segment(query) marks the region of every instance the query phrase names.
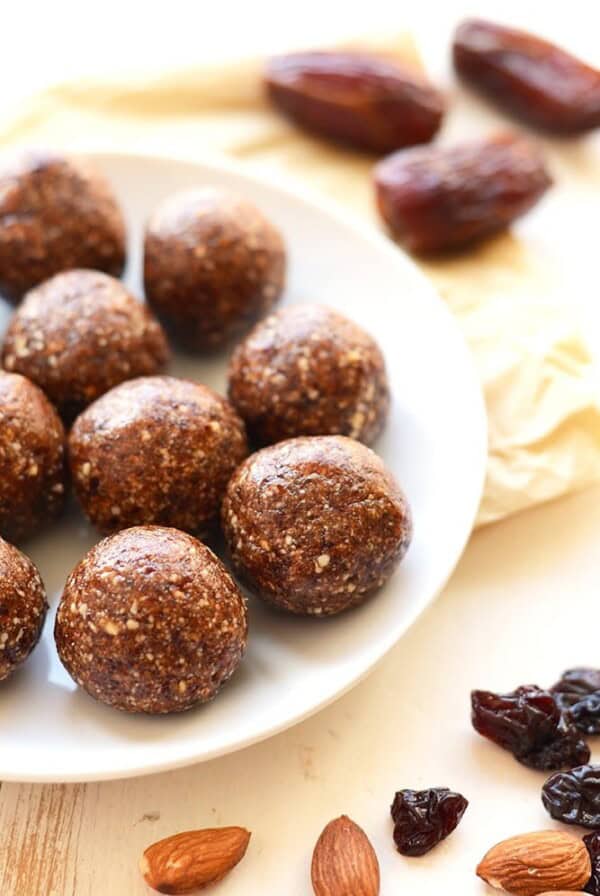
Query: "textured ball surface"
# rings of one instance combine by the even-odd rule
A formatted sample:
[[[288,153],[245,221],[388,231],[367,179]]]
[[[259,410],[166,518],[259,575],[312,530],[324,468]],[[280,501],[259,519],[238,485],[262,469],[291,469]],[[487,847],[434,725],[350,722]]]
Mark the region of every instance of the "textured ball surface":
[[[342,436],[322,436],[291,439],[263,449],[249,457],[236,471],[229,483],[222,510],[222,524],[234,567],[255,593],[271,604],[293,613],[322,616],[335,614],[363,602],[386,582],[408,549],[412,534],[411,515],[407,501],[392,475],[374,452],[360,443]]]
[[[47,605],[45,589],[38,571],[30,559],[9,543],[0,538],[0,681],[6,678],[27,659],[40,638],[47,610]]]
[[[30,289],[57,273],[72,268],[93,268],[118,276],[123,270],[126,253],[124,220],[111,188],[103,175],[89,163],[54,153],[25,153],[0,169],[0,293],[12,301],[17,301]]]
[[[57,516],[64,506],[67,482],[65,448],[65,432],[58,414],[40,389],[23,376],[0,371],[0,536],[17,543],[31,536]]]
[[[283,309],[258,324],[234,352],[229,369],[229,397],[246,423],[250,435],[260,444],[268,444],[299,435],[346,435],[368,444],[374,441],[383,429],[388,414],[390,398],[384,358],[375,341],[359,326],[331,309],[318,305],[299,304]]]
[[[237,667],[246,648],[247,620],[244,598],[224,566],[207,547],[185,532],[161,527],[136,527],[121,532],[97,544],[72,572],[66,584],[57,613],[54,635],[60,659],[76,682],[96,699],[128,712],[165,713],[182,711],[213,698]]]
[[[164,202],[150,219],[145,236],[144,275],[146,298],[177,340],[192,350],[213,350],[222,346],[269,311],[282,292],[285,278],[285,248],[279,232],[254,205],[232,194],[211,187],[175,195]]]
[[[28,293],[12,318],[5,337],[2,356],[4,368],[25,375],[42,388],[66,420],[71,421],[86,406],[116,385],[131,378],[158,373],[166,364],[169,354],[168,345],[161,326],[147,308],[133,297],[120,281],[106,274],[90,270],[73,270],[56,275]]]
[[[105,534],[135,525],[159,524],[201,533],[207,532],[218,517],[221,501],[231,474],[248,453],[244,425],[227,400],[203,385],[171,377],[145,377],[122,383],[93,403],[75,421],[69,437],[70,464],[75,489],[86,515]]]

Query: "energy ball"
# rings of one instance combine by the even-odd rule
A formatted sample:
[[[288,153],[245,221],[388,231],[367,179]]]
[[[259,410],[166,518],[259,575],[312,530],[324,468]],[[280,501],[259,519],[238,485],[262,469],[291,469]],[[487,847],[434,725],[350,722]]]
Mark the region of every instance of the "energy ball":
[[[203,385],[170,377],[147,377],[128,381],[111,390],[86,409],[75,421],[69,437],[70,461],[75,490],[87,516],[100,531],[108,533],[135,525],[161,524],[204,534],[218,518],[221,501],[231,474],[248,453],[244,425],[227,400]]]
[[[127,712],[163,713],[178,712],[212,699],[235,671],[245,651],[247,636],[247,615],[244,597],[223,565],[207,547],[189,535],[175,529],[151,526],[127,529],[97,544],[69,576],[57,611],[55,638],[60,659],[73,679],[94,698]]]
[[[125,227],[123,217],[107,181],[90,163],[53,153],[26,153],[0,170],[0,292],[11,301],[17,301],[29,290],[58,272],[76,267],[95,268],[117,276],[122,272],[125,261]]]
[[[0,538],[0,681],[4,680],[21,664],[25,661],[38,642],[41,634],[47,611],[47,605],[45,589],[39,573],[32,561],[12,545]]]
[[[229,397],[246,424],[250,435],[262,445],[301,435],[346,435],[368,444],[373,442],[383,429],[389,409],[390,397],[384,358],[376,342],[359,326],[329,308],[313,304],[291,306],[271,315],[256,326],[234,352],[229,369]]]
[[[230,481],[222,509],[222,524],[234,568],[257,595],[276,607],[297,614],[320,616],[333,615],[362,603],[386,582],[408,549],[412,533],[411,514],[406,498],[392,475],[377,455],[363,444],[343,436],[320,436],[291,439],[263,449],[249,457],[237,470]]]
[[[162,204],[150,219],[145,235],[144,274],[146,298],[177,340],[191,350],[208,351],[219,348],[270,310],[282,292],[285,276],[285,248],[280,234],[255,206],[236,196],[210,187],[175,195]]]
[[[73,270],[56,275],[28,293],[10,322],[3,346],[2,358],[5,369],[23,374],[40,386],[54,403],[65,420],[72,421],[83,408],[113,387],[130,378],[157,373],[165,366],[169,355],[168,345],[162,327],[145,306],[136,300],[118,280],[106,274],[90,270]]]
[[[40,389],[23,376],[0,371],[0,536],[17,543],[31,536],[60,513],[65,502],[66,488],[65,432],[58,414]]]

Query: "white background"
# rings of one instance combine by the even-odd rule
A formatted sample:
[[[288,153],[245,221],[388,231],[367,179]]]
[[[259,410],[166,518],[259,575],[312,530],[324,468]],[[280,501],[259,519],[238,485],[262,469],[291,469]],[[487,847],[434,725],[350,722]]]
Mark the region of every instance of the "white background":
[[[472,871],[487,848],[506,836],[551,825],[538,798],[544,776],[520,767],[507,755],[473,735],[469,723],[469,692],[472,687],[509,688],[529,681],[549,686],[564,667],[576,664],[600,664],[600,537],[600,491],[593,490],[476,533],[446,592],[367,681],[325,712],[281,736],[239,754],[187,770],[139,781],[50,790],[5,785],[0,792],[0,831],[11,829],[28,862],[55,866],[56,896],[144,893],[135,868],[141,846],[177,830],[214,824],[243,824],[254,832],[245,862],[217,890],[225,896],[260,894],[299,896],[310,892],[308,869],[312,847],[325,822],[344,811],[369,831],[382,865],[382,894],[470,896],[485,890]],[[306,43],[322,43],[362,33],[412,28],[432,73],[446,69],[448,43],[454,21],[469,12],[526,25],[555,38],[600,65],[598,2],[398,2],[225,2],[118,3],[3,2],[0,53],[0,101],[5,111],[34,89],[55,80],[103,70],[172,65]],[[472,802],[460,827],[448,841],[422,860],[406,860],[394,854],[388,808],[396,788],[444,785],[461,790]],[[71,804],[57,839],[43,840],[53,812],[64,812],[64,802]],[[593,319],[599,291],[592,274],[586,285]],[[42,896],[34,890],[18,896]],[[575,221],[570,238],[578,239]]]

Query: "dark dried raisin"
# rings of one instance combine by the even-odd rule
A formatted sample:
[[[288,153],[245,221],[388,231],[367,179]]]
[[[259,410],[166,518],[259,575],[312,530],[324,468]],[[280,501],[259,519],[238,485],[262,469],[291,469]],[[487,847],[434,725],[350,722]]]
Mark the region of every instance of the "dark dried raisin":
[[[532,34],[482,20],[471,20],[462,24],[456,32],[453,49],[454,61],[457,72],[476,89],[494,100],[502,107],[528,123],[551,132],[566,134],[575,134],[600,126],[600,72],[558,47]]]
[[[542,802],[552,818],[567,824],[571,824],[591,828],[600,828],[600,766],[586,765],[554,774],[545,783],[542,790]]]
[[[391,809],[392,817],[394,821],[394,838],[398,851],[405,856],[415,857],[424,855],[454,831],[465,813],[468,803],[465,797],[446,788],[434,788],[421,791],[403,790],[396,793]]]
[[[557,770],[587,763],[590,757],[589,749],[576,730],[563,717],[554,695],[535,686],[519,687],[515,692],[502,695],[484,691],[475,691],[471,694],[473,727],[481,734],[511,752],[523,765],[540,770]]]
[[[589,735],[600,735],[600,670],[591,668],[576,668],[565,671],[559,682],[553,686],[551,690],[555,695],[558,704],[563,712],[574,726],[583,733]]]
[[[592,875],[589,882],[584,888],[585,892],[593,894],[593,896],[600,896],[600,832],[596,831],[585,836],[583,840],[590,856],[592,871]]]

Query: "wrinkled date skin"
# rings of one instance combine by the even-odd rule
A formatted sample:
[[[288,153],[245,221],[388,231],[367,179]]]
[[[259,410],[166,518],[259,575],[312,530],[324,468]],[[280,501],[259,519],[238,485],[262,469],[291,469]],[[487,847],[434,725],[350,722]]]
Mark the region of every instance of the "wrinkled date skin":
[[[581,133],[600,126],[600,72],[555,45],[528,33],[481,20],[467,20],[456,30],[453,47],[454,65],[459,75],[471,85],[492,99],[504,109],[531,125],[549,132],[566,135]]]
[[[422,791],[403,790],[396,793],[391,809],[391,813],[394,823],[394,839],[399,853],[406,856],[415,857],[424,855],[455,830],[469,805],[465,797],[446,788],[433,788]]]
[[[569,725],[563,717],[554,695],[535,686],[529,685],[518,688],[515,692],[501,695],[485,691],[474,691],[471,696],[472,708],[472,724],[477,732],[512,753],[519,762],[531,768],[550,771],[586,764],[590,757],[590,750],[576,729]]]
[[[359,52],[320,51],[289,54],[272,58],[267,65],[265,80],[267,92],[273,103],[285,114],[299,125],[313,133],[364,151],[384,154],[399,148],[429,142],[440,127],[444,112],[444,101],[441,94],[417,74],[393,61]]]
[[[583,840],[589,853],[592,867],[592,875],[589,882],[584,888],[585,892],[593,894],[593,896],[600,896],[600,832],[596,831],[585,836]]]
[[[376,165],[374,176],[377,204],[382,217],[392,234],[412,251],[418,253],[433,253],[467,244],[506,228],[511,222],[531,209],[552,183],[538,148],[525,139],[508,134],[500,134],[491,139],[475,141],[451,147],[423,147],[397,152]]]
[[[591,668],[576,668],[565,671],[560,680],[551,689],[561,709],[575,727],[583,733],[591,736],[600,734],[600,670]]]
[[[564,823],[591,828],[600,828],[600,766],[592,765],[585,765],[552,775],[545,783],[542,790],[542,803],[553,819]]]

